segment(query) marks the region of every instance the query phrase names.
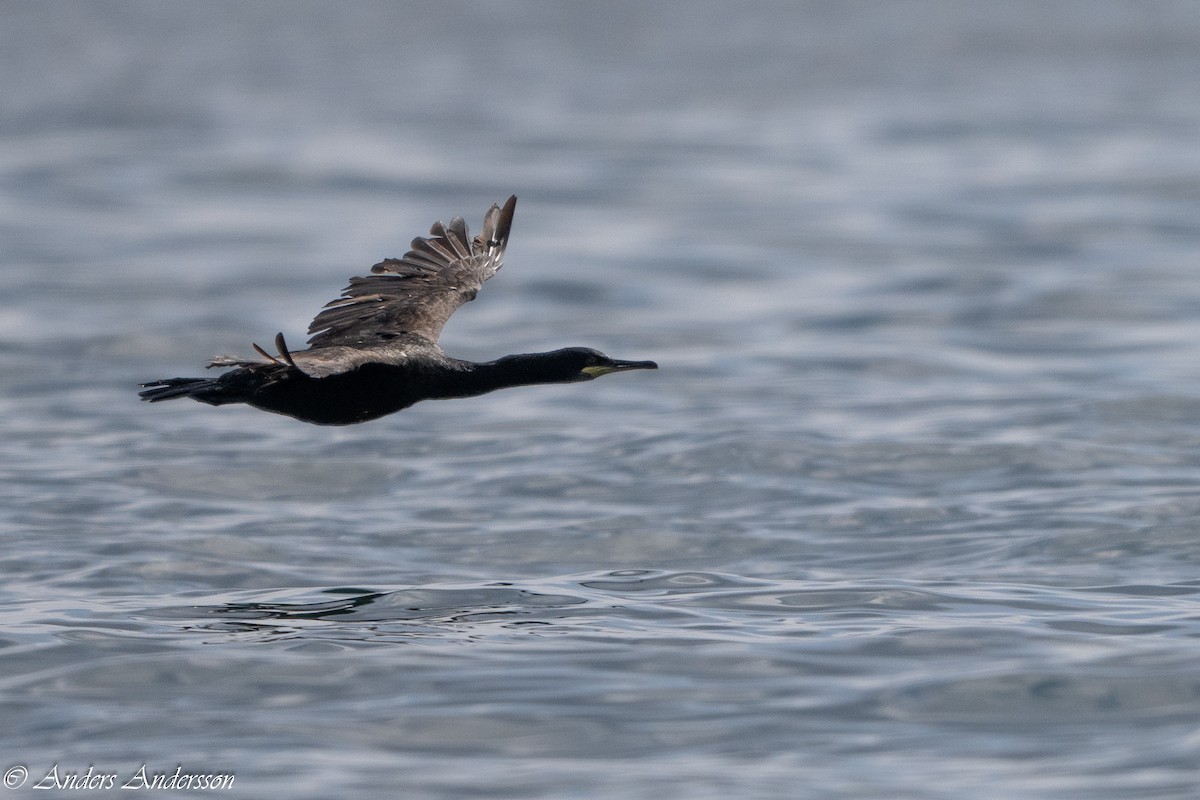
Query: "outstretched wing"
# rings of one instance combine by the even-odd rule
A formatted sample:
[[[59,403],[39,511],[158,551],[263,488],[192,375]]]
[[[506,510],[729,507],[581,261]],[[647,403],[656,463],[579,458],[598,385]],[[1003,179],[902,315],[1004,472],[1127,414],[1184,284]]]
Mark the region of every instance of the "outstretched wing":
[[[329,303],[313,320],[308,330],[312,347],[343,346],[371,346],[384,343],[400,334],[416,334],[436,342],[446,321],[458,307],[474,298],[480,288],[501,266],[517,198],[512,195],[502,208],[494,204],[486,214],[480,235],[472,239],[463,218],[455,217],[447,227],[439,221],[431,227],[430,237],[414,239],[409,252],[399,259],[387,259],[372,267],[372,275],[352,278],[341,297]]]

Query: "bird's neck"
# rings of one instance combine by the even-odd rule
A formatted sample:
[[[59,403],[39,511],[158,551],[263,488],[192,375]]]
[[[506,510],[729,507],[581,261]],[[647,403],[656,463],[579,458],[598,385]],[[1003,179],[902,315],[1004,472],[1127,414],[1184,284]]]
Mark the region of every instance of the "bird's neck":
[[[453,397],[477,395],[500,389],[519,386],[564,382],[563,369],[546,353],[531,353],[505,356],[494,361],[480,363],[462,362],[462,369],[451,376],[446,387],[446,396]]]

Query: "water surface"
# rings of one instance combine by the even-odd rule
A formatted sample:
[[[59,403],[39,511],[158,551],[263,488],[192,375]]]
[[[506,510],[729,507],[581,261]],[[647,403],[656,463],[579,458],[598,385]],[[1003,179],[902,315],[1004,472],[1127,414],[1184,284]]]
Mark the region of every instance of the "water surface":
[[[1200,282],[1200,101],[1194,91],[1200,23],[1190,3],[910,3],[702,5],[390,4],[12,5],[0,34],[0,227],[0,645],[3,766],[27,769],[23,790],[57,772],[235,774],[225,797],[1192,798],[1197,790],[1200,413]],[[463,213],[472,225],[512,192],[521,198],[505,270],[446,326],[444,347],[467,359],[585,344],[662,369],[416,407],[368,425],[330,430],[247,409],[136,402],[137,381],[193,373],[214,353],[243,353],[282,330],[292,342],[347,278],[402,250],[435,219]]]

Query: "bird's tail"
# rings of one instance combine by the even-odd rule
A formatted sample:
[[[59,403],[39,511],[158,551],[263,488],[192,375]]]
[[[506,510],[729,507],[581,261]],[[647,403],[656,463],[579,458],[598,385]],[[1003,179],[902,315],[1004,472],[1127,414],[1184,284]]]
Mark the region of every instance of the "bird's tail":
[[[240,398],[231,397],[217,378],[170,378],[139,384],[143,391],[138,393],[142,400],[154,402],[184,397],[191,397],[202,402],[217,405],[233,402],[239,402]]]

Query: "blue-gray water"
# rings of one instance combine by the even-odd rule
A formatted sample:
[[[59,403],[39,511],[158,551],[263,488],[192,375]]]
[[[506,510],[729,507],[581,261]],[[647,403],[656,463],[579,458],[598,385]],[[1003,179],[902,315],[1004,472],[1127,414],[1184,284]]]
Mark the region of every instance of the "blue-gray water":
[[[1200,21],[1194,2],[902,2],[862,3],[4,3],[0,59],[0,766],[25,794],[48,776],[185,772],[237,776],[225,797],[582,798],[1194,798],[1200,790]],[[199,372],[205,359],[286,333],[295,344],[318,307],[379,258],[397,255],[435,219],[463,213],[471,224],[511,192],[521,197],[505,269],[447,325],[442,344],[466,359],[584,344],[623,358],[656,358],[661,370],[419,406],[367,425],[330,430],[247,409],[137,402],[137,381]]]

